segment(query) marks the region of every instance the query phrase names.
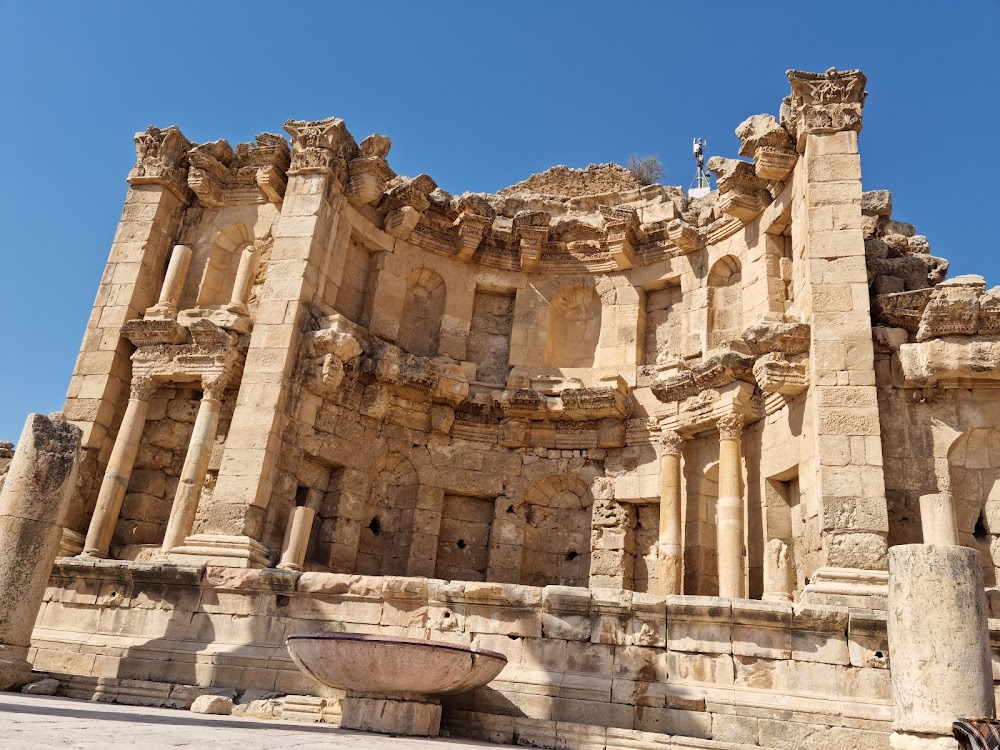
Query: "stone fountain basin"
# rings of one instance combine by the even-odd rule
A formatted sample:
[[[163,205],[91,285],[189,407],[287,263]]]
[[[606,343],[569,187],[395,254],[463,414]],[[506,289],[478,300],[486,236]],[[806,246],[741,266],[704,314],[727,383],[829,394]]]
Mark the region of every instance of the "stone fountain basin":
[[[376,694],[390,696],[420,696],[426,700],[439,696],[471,691],[483,686],[495,678],[507,663],[507,658],[499,653],[446,643],[391,636],[347,633],[305,633],[288,636],[286,645],[293,660],[302,671],[324,684],[358,693]]]

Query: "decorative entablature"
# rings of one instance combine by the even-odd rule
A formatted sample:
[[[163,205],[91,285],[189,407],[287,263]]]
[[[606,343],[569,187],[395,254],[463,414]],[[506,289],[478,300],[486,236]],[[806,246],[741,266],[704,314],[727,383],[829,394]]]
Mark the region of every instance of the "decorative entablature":
[[[737,381],[745,382],[754,388],[755,384],[753,376],[754,357],[731,346],[723,346],[719,352],[705,360],[688,367],[680,363],[681,368],[671,374],[653,379],[649,384],[652,394],[663,403],[678,402],[696,396],[709,389],[717,389]]]
[[[190,164],[187,182],[202,204],[209,207],[245,203],[282,203],[287,182],[286,174],[290,163],[290,149],[283,136],[262,132],[255,137],[255,143],[239,143],[234,151],[226,140],[218,140],[194,147],[188,153]]]
[[[501,415],[529,420],[548,420],[589,421],[613,418],[624,419],[630,417],[633,405],[629,387],[621,377],[615,376],[608,379],[611,384],[588,387],[564,388],[554,394],[548,395],[532,388],[520,388],[506,389],[495,396],[495,402]]]
[[[741,334],[741,338],[756,358],[752,371],[760,390],[765,394],[780,394],[791,397],[796,396],[808,387],[808,378],[805,357],[810,345],[810,326],[804,322],[780,320],[764,320],[753,325]]]
[[[136,148],[136,161],[127,179],[132,186],[155,184],[168,188],[186,203],[190,196],[187,184],[188,164],[188,151],[194,146],[180,131],[175,125],[161,129],[150,125],[146,131],[136,133],[134,137]]]
[[[716,174],[719,193],[720,208],[725,213],[745,223],[749,223],[765,209],[772,199],[768,183],[757,176],[753,163],[716,156],[708,160],[706,167]]]
[[[616,207],[601,205],[599,210],[605,221],[605,232],[604,245],[619,270],[630,269],[636,265],[636,251],[642,240],[642,230],[637,211],[632,207],[620,206]]]
[[[736,134],[742,143],[739,155],[753,159],[755,172],[758,177],[765,180],[785,181],[798,159],[798,155],[787,132],[772,115],[760,114],[748,118],[737,127]]]
[[[860,131],[862,126],[862,109],[867,93],[864,89],[867,79],[860,70],[838,71],[833,67],[821,74],[792,70],[786,72],[793,91],[782,103],[780,115],[781,125],[794,137],[799,153],[805,150],[806,137],[810,134],[827,134],[847,130]]]
[[[765,415],[763,401],[752,385],[742,381],[735,381],[724,386],[707,389],[678,403],[675,411],[662,415],[646,428],[648,435],[644,440],[635,428],[627,430],[627,441],[629,445],[645,442],[661,442],[665,439],[672,441],[674,433],[684,438],[689,438],[713,429],[720,430],[734,425],[738,421],[739,426],[757,421]]]
[[[334,176],[342,185],[346,184],[348,175],[348,163],[359,155],[360,151],[353,137],[347,129],[342,119],[333,117],[313,122],[306,121],[288,120],[282,128],[292,136],[291,161],[287,175],[325,174]]]
[[[521,270],[528,272],[536,272],[540,270],[543,248],[548,237],[551,215],[544,211],[520,211],[513,217],[512,226],[512,232],[515,241],[518,245]]]
[[[131,358],[133,381],[147,381],[183,383],[200,382],[204,388],[225,388],[237,384],[241,378],[249,339],[228,331],[207,320],[200,320],[187,327],[172,321],[158,320],[131,320],[122,327],[122,335],[137,347]]]
[[[344,379],[346,365],[356,369],[359,357],[363,351],[371,349],[371,340],[366,331],[340,314],[336,314],[319,320],[317,329],[305,333],[303,343],[305,354],[304,378],[306,385],[320,396],[327,397],[333,395]]]
[[[984,277],[976,275],[964,275],[940,283],[933,288],[876,296],[875,301],[875,322],[905,329],[914,334],[917,343],[948,336],[1000,336],[1000,286],[986,291]]]

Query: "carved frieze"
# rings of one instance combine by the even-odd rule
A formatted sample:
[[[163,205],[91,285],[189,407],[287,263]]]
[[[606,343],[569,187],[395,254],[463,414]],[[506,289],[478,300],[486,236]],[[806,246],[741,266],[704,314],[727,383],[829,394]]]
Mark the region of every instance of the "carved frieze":
[[[636,251],[641,241],[641,226],[636,210],[629,207],[615,207],[600,205],[599,209],[605,221],[605,247],[618,268],[623,270],[636,266]]]
[[[187,185],[188,161],[187,152],[193,145],[174,125],[161,129],[150,125],[146,131],[136,133],[134,138],[136,145],[136,162],[129,174],[128,181],[132,186],[154,184],[166,187],[176,194],[182,201],[187,202],[190,194]]]
[[[627,418],[631,413],[632,401],[628,385],[620,378],[614,378],[610,385],[589,387],[564,388],[551,396],[531,388],[513,388],[502,391],[496,398],[497,407],[503,416],[532,420],[553,420],[586,421],[610,418]]]
[[[804,150],[806,136],[810,134],[828,134],[846,130],[860,131],[862,126],[862,110],[866,94],[865,90],[866,78],[859,70],[838,71],[834,67],[820,74],[793,70],[786,72],[793,92],[781,104],[781,124],[795,138],[799,152]]]
[[[238,336],[207,320],[200,320],[185,328],[172,321],[155,320],[131,320],[122,327],[122,334],[137,347],[132,357],[134,379],[146,378],[164,382],[210,382],[221,381],[228,384],[237,381],[241,376],[248,343],[248,336]]]
[[[318,122],[287,120],[283,127],[292,136],[291,163],[288,175],[327,174],[334,176],[343,184],[347,178],[348,162],[359,154],[359,148],[341,118],[331,117]]]
[[[660,401],[666,403],[681,401],[697,395],[708,389],[719,388],[737,381],[748,383],[754,383],[753,371],[754,357],[731,348],[723,348],[715,355],[700,363],[653,381],[650,387],[653,394]]]
[[[529,272],[536,272],[540,269],[543,247],[548,238],[551,217],[547,212],[539,211],[523,211],[518,213],[513,217],[512,227],[513,237],[518,244],[521,270]]]

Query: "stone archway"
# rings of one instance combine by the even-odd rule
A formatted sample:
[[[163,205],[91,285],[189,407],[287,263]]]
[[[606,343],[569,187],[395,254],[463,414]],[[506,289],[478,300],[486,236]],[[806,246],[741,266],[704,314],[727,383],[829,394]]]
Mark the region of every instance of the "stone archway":
[[[520,583],[533,586],[558,585],[587,587],[589,582],[591,541],[591,519],[593,499],[589,486],[579,478],[569,474],[559,474],[536,482],[528,490],[519,508],[522,534]]]

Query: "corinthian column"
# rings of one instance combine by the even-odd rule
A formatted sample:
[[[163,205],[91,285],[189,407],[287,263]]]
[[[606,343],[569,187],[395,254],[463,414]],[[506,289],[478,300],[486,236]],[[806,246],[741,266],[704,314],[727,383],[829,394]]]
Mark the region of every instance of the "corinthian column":
[[[167,526],[161,552],[165,554],[175,547],[180,546],[193,528],[202,487],[206,477],[209,462],[217,434],[222,396],[225,389],[225,379],[205,381],[199,407]]]
[[[129,483],[149,407],[149,401],[157,391],[159,384],[150,378],[139,378],[132,381],[128,403],[101,486],[81,556],[102,558],[106,557],[119,516],[123,499]]]
[[[682,560],[681,497],[681,452],[683,441],[680,435],[672,430],[666,430],[661,437],[662,444],[658,554],[660,592],[663,596],[682,593]]]
[[[717,425],[720,437],[719,456],[719,496],[717,502],[717,541],[719,592],[720,597],[745,598],[744,563],[744,514],[741,443],[744,420],[742,416],[733,414],[719,418]]]

